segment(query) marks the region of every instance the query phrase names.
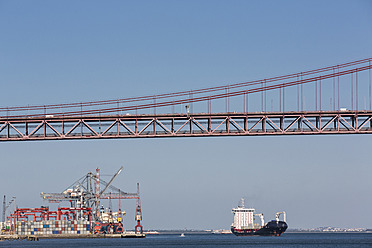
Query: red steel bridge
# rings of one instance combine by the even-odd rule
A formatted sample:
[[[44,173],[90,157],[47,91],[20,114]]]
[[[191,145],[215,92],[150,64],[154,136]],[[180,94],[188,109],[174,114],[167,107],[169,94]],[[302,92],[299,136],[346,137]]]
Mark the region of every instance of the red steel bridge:
[[[63,104],[8,107],[0,107],[0,141],[50,140],[128,138],[215,136],[295,135],[330,134],[365,134],[372,133],[372,113],[371,80],[372,58],[360,60],[287,75],[240,83],[188,91],[111,100]]]

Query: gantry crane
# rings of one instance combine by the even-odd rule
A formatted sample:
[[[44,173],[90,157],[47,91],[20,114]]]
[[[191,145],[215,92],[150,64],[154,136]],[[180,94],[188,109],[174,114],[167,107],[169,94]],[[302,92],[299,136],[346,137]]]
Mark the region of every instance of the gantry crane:
[[[137,188],[137,193],[129,193],[125,192],[114,186],[112,184],[115,179],[123,169],[122,166],[114,175],[109,182],[107,182],[101,179],[99,173],[100,171],[98,167],[96,170],[96,175],[90,172],[76,181],[71,185],[65,189],[62,193],[47,193],[41,192],[41,197],[45,200],[47,200],[52,203],[58,203],[64,201],[70,202],[71,207],[88,208],[92,208],[93,218],[95,220],[99,220],[100,216],[100,200],[105,199],[135,199],[139,200],[139,188]],[[139,184],[136,185],[139,187]]]

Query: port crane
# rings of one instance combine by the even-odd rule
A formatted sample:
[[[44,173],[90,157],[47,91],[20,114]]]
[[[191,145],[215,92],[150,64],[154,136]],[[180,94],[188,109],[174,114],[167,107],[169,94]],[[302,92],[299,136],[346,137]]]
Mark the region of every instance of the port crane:
[[[136,201],[136,215],[135,220],[137,221],[137,225],[135,227],[135,233],[143,233],[143,228],[141,224],[140,223],[142,220],[142,216],[141,205],[140,196],[139,198],[140,193],[139,188],[139,184],[137,184],[137,193],[138,197]]]
[[[51,203],[69,202],[71,205],[71,207],[80,208],[91,208],[92,210],[94,220],[99,220],[100,216],[100,200],[105,199],[119,199],[119,201],[122,199],[135,199],[139,200],[139,184],[137,184],[137,193],[131,193],[125,192],[116,187],[112,185],[113,182],[123,169],[123,167],[121,167],[108,182],[100,178],[100,171],[98,167],[96,170],[96,175],[90,172],[80,178],[71,185],[65,189],[62,193],[49,193],[41,192],[41,197]]]
[[[264,220],[264,214],[262,213],[258,213],[260,214],[254,214],[255,216],[259,216],[261,221],[261,227],[263,227],[265,225]]]
[[[3,224],[5,224],[6,219],[5,221],[6,213],[7,210],[11,205],[15,200],[17,198],[13,196],[11,200],[7,203],[9,204],[6,204],[6,197],[4,194],[3,203],[2,219]]]
[[[275,216],[277,216],[275,218],[277,222],[279,222],[279,218],[282,213],[283,215],[283,221],[286,222],[286,212],[284,211],[280,212],[277,212]]]

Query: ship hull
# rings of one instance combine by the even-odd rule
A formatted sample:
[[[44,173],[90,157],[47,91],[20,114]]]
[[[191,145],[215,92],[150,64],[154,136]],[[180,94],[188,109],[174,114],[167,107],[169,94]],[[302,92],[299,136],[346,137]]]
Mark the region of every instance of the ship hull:
[[[263,227],[259,229],[237,229],[233,227],[231,229],[232,233],[236,235],[237,236],[255,236],[253,235],[262,236],[279,236],[283,233],[285,232],[288,227],[285,221],[270,221]]]

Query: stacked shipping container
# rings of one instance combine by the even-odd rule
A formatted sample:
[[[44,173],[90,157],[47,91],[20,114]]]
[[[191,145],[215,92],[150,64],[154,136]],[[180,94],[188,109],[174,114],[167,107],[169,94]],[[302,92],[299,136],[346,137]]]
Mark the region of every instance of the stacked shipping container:
[[[17,235],[35,235],[56,234],[89,234],[91,225],[88,220],[74,220],[70,221],[64,220],[48,220],[46,221],[31,221],[27,222],[21,221],[17,222],[16,231]]]

